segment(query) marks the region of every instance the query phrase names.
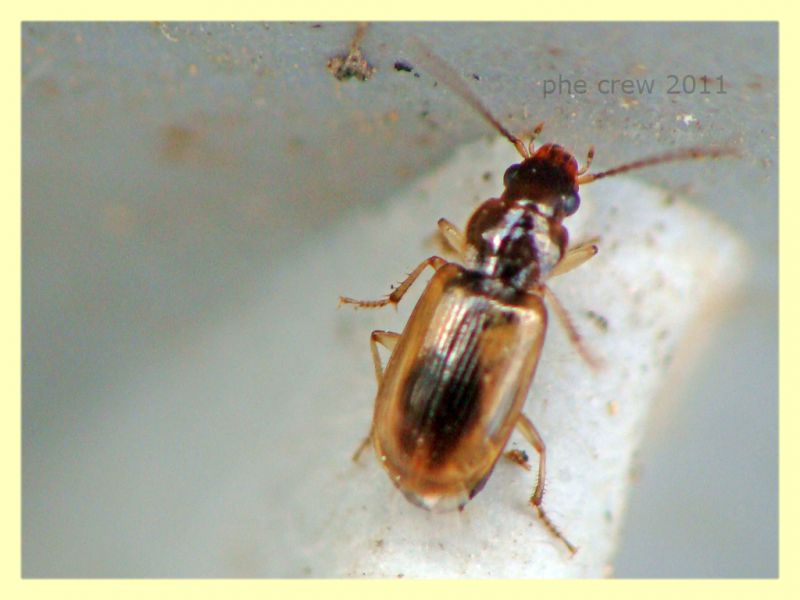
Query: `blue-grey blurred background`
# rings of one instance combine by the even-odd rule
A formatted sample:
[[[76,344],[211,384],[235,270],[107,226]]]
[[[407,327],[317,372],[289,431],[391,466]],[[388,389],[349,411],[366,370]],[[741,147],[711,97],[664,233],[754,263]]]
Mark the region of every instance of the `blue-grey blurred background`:
[[[193,554],[221,543],[197,506],[199,491],[223,480],[227,466],[214,461],[221,449],[234,457],[281,419],[280,391],[291,380],[259,380],[251,403],[184,392],[167,377],[172,368],[199,375],[214,369],[214,361],[195,350],[232,315],[260,304],[276,315],[288,310],[286,289],[261,293],[273,270],[290,264],[304,243],[332,227],[378,207],[399,188],[447,157],[456,145],[495,133],[471,109],[416,65],[408,41],[417,35],[453,66],[502,121],[519,134],[544,120],[544,140],[556,140],[582,157],[591,142],[597,149],[596,161],[607,166],[679,146],[724,143],[738,146],[743,157],[725,163],[722,179],[706,178],[702,165],[670,165],[635,175],[714,211],[748,242],[753,256],[752,275],[685,381],[672,382],[654,414],[639,460],[615,571],[619,577],[773,577],[777,575],[777,200],[777,24],[528,24],[372,24],[362,40],[363,56],[377,69],[367,81],[335,79],[326,66],[330,58],[346,53],[356,26],[348,23],[24,23],[22,27],[23,285],[23,573],[24,577],[296,575],[292,567],[263,564],[245,552],[230,563],[198,563]],[[600,94],[594,85],[602,79],[654,79],[652,94]],[[587,80],[588,93],[543,94],[545,80]],[[329,304],[344,290],[320,289],[310,265],[307,292]],[[314,353],[314,342],[285,332],[287,354]],[[218,388],[248,386],[241,372],[219,372]],[[222,358],[241,342],[231,336],[218,351]],[[266,473],[278,483],[294,475]],[[132,405],[133,396],[153,401]]]

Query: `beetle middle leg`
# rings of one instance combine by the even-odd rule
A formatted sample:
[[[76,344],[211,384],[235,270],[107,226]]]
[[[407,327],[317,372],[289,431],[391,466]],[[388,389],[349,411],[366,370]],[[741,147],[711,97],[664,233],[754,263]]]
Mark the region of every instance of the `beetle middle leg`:
[[[395,346],[400,337],[399,333],[381,330],[375,330],[371,332],[370,341],[370,345],[377,383],[380,387],[383,377],[383,366],[378,351],[377,345],[379,343],[391,351]],[[361,443],[352,456],[352,461],[357,462],[360,456],[370,443],[372,436],[372,428],[370,428],[370,432]]]
[[[385,297],[378,300],[357,300],[352,298],[341,296],[339,300],[340,304],[353,304],[357,308],[378,308],[390,304],[397,305],[402,298],[424,269],[429,266],[436,270],[447,264],[446,260],[438,256],[431,256],[419,264],[407,277],[401,284]]]
[[[525,415],[521,413],[516,424],[516,425],[525,438],[535,449],[539,455],[539,467],[536,487],[530,499],[530,503],[537,511],[539,518],[551,533],[556,537],[563,542],[571,554],[575,555],[577,548],[569,542],[552,522],[541,507],[544,490],[546,458],[546,450],[544,442],[531,420]]]

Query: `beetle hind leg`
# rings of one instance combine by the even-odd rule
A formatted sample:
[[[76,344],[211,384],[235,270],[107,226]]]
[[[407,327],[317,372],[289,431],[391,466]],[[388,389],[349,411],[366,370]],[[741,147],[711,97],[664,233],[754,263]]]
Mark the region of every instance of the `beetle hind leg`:
[[[400,337],[400,334],[393,332],[381,330],[375,330],[371,332],[370,345],[377,383],[379,386],[383,378],[383,368],[378,351],[377,344],[380,344],[392,351]],[[361,455],[371,442],[372,436],[372,428],[370,428],[370,432],[364,439],[353,454],[352,460],[357,463]]]
[[[392,351],[400,337],[399,333],[382,330],[375,330],[371,332],[370,341],[370,347],[375,371],[376,381],[379,387],[383,379],[383,366],[378,351],[377,344],[380,344],[390,351]]]
[[[362,441],[356,450],[353,454],[351,458],[353,462],[359,462],[360,457],[363,452],[370,444],[372,439],[372,427],[369,433]]]
[[[547,515],[542,507],[542,502],[544,490],[546,457],[546,450],[544,442],[542,438],[532,422],[526,415],[521,413],[517,422],[517,427],[526,439],[535,449],[539,455],[539,466],[536,486],[529,502],[536,510],[540,520],[552,535],[560,540],[567,548],[572,556],[577,552],[577,547],[570,543],[553,523]]]

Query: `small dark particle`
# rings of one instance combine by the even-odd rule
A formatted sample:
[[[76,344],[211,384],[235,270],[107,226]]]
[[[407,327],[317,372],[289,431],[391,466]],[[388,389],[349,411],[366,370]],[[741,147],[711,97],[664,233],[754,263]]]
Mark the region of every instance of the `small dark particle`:
[[[490,171],[487,171],[483,173],[482,178],[484,181],[488,181],[491,179],[491,175],[492,175]]]
[[[480,81],[480,76],[478,74],[474,73],[472,75],[473,80]]]
[[[313,24],[311,27],[311,28],[316,29],[322,28],[322,24]]]
[[[591,310],[586,312],[587,317],[593,320],[598,328],[603,331],[607,331],[609,325],[607,319],[601,315]]]
[[[394,63],[394,68],[396,71],[407,72],[413,72],[413,65],[405,61],[399,60]]]

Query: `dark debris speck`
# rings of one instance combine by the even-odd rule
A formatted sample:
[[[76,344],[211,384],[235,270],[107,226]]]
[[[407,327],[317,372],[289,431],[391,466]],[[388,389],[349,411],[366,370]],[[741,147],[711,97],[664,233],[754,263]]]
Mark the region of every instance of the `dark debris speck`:
[[[399,60],[394,62],[394,70],[402,72],[413,72],[413,65],[403,60]]]

